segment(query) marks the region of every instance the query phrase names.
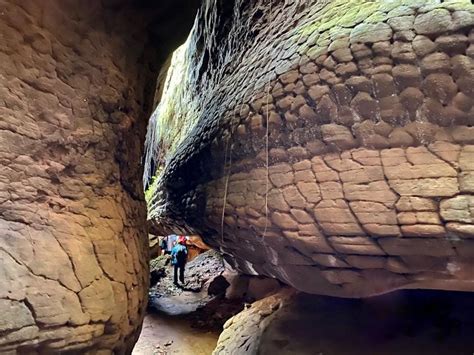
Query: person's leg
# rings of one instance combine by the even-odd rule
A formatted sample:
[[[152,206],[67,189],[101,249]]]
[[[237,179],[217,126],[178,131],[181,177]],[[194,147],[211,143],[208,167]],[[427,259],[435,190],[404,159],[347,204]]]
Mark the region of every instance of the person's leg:
[[[174,284],[178,284],[178,265],[175,264],[174,267]]]
[[[183,265],[181,266],[180,267],[180,279],[181,283],[184,283],[184,272],[185,266]]]

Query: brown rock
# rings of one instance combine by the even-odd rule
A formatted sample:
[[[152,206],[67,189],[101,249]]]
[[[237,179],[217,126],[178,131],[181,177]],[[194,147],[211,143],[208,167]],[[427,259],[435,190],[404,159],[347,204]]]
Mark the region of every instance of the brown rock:
[[[308,62],[302,65],[300,65],[300,72],[303,74],[310,74],[314,73],[318,71],[318,67],[314,62],[308,61]]]
[[[373,85],[371,80],[364,76],[351,76],[350,78],[346,80],[345,84],[350,88],[354,95],[355,94],[359,92],[362,91],[369,93],[372,93],[373,89]]]
[[[465,238],[474,238],[474,226],[471,224],[458,223],[452,222],[450,222],[446,224],[446,228],[450,233],[451,235],[455,234],[453,235],[461,236]]]
[[[393,45],[392,51],[391,54],[392,58],[402,63],[414,63],[417,59],[416,53],[415,53],[411,44],[411,43],[402,42],[400,41],[396,41]]]
[[[474,171],[469,171],[471,172],[462,172],[459,176],[459,181],[461,193],[462,192],[474,193]]]
[[[430,38],[422,35],[417,35],[413,40],[412,44],[415,52],[419,57],[424,57],[429,54],[435,51],[437,46]]]
[[[330,93],[330,90],[328,86],[326,85],[314,85],[316,86],[312,86],[308,91],[308,95],[315,101],[319,104],[319,99],[320,99],[325,95]]]
[[[407,42],[411,42],[415,39],[416,35],[414,31],[412,30],[401,30],[403,31],[399,31],[395,32],[394,36],[394,40],[398,40]]]
[[[274,189],[268,193],[267,199],[268,207],[272,209],[284,212],[288,212],[290,211],[290,207],[289,206],[285,200],[282,193],[278,190]],[[259,217],[259,215],[258,215],[254,217]]]
[[[352,43],[350,46],[353,55],[356,59],[360,60],[371,56],[372,55],[372,51],[366,44],[360,43]]]
[[[349,266],[349,265],[339,258],[331,254],[313,254],[311,257],[313,261],[314,261],[320,265],[327,267],[344,268],[350,267]]]
[[[289,215],[285,213],[277,212],[273,212],[271,216],[271,219],[273,223],[279,227],[286,230],[298,230],[298,225],[293,218]]]
[[[360,201],[355,202],[350,202],[350,206],[355,215],[359,221],[363,224],[372,224],[393,225],[397,225],[397,216],[394,210],[380,203],[372,202]]]
[[[326,182],[323,182],[319,184],[320,189],[322,198],[326,200],[344,198],[344,196],[341,183],[336,181],[330,181]]]
[[[460,54],[465,54],[466,50],[469,43],[468,37],[463,34],[459,34],[446,35],[442,35],[436,38],[435,42],[438,50],[448,53],[449,55]]]
[[[292,70],[280,76],[279,78],[282,84],[285,85],[289,84],[294,83],[296,82],[299,76],[299,72],[296,70]]]
[[[317,206],[314,211],[316,219],[322,227],[324,231],[330,234],[343,235],[362,235],[363,233],[354,217],[349,210],[347,203],[342,200],[322,200]]]
[[[287,187],[283,190],[283,195],[285,199],[285,200],[291,207],[298,208],[304,208],[308,206],[308,202],[305,199],[300,193],[297,187],[292,185]]]
[[[437,197],[452,196],[459,192],[458,182],[456,178],[446,177],[441,177],[439,178],[430,178],[411,180],[390,180],[390,186],[399,194],[403,196]]]
[[[366,92],[358,92],[351,102],[351,108],[352,106],[361,117],[368,119],[373,119],[376,115],[378,111],[378,104],[376,100],[370,96],[370,94]]]
[[[456,108],[465,112],[469,112],[474,105],[474,100],[463,93],[462,92],[458,92],[454,97],[452,102],[453,104]]]
[[[416,112],[423,102],[424,98],[423,93],[419,89],[412,87],[407,87],[400,95],[400,101],[410,114],[412,117],[416,118]]]
[[[344,62],[348,62],[352,61],[353,57],[351,52],[349,48],[339,48],[341,49],[336,49],[336,50],[332,52],[332,55],[339,63]]]
[[[392,125],[392,126],[401,125],[405,122],[408,114],[403,106],[400,101],[399,97],[395,95],[384,97],[379,100],[380,118],[384,121]]]
[[[333,144],[340,149],[343,150],[351,148],[355,146],[356,142],[349,129],[343,126],[334,124],[326,124],[321,126],[321,129],[323,137],[323,141],[329,144]]]
[[[326,270],[321,272],[321,273],[330,283],[335,284],[357,283],[362,277],[360,274],[355,271],[349,270],[337,270],[339,271],[331,270]]]
[[[423,90],[427,96],[436,100],[442,103],[442,104],[446,104],[451,101],[457,92],[457,87],[453,80],[451,76],[446,74],[429,74],[425,79],[423,83]]]
[[[392,206],[395,202],[397,198],[385,181],[377,181],[366,184],[356,184],[348,183],[344,184],[344,194],[346,198],[350,201],[370,201],[383,203],[388,206]]]
[[[301,182],[313,182],[316,180],[314,175],[312,171],[310,170],[303,170],[301,171],[296,171],[295,174],[295,181],[296,183]]]
[[[340,172],[340,178],[343,183],[368,183],[376,181],[383,180],[384,178],[384,174],[382,168],[379,166],[370,166],[366,167],[363,167],[359,169],[351,170]]]
[[[276,106],[283,110],[286,110],[290,108],[294,100],[294,97],[290,95],[289,95],[277,101]]]
[[[294,183],[294,175],[290,165],[284,164],[279,165],[275,165],[270,167],[269,172],[269,178],[275,187],[279,188]]]
[[[397,128],[393,130],[393,131],[389,136],[389,145],[394,148],[397,147],[408,147],[413,145],[415,141],[413,137],[405,130],[401,128]]]
[[[421,82],[421,74],[419,68],[413,65],[405,64],[400,64],[402,65],[395,66],[392,71],[393,77],[398,89],[402,91],[408,87],[419,87]]]
[[[310,223],[314,223],[314,219],[305,211],[300,209],[291,209],[291,213],[298,223],[308,224]]]
[[[352,98],[352,94],[351,92],[346,85],[342,84],[337,84],[332,87],[332,91],[337,102],[339,106],[341,106],[349,104]]]
[[[336,251],[347,254],[364,255],[385,255],[384,251],[376,244],[372,238],[366,237],[330,237],[329,239],[331,243],[334,247]]]
[[[419,224],[413,225],[401,225],[402,234],[407,237],[441,237],[446,235],[446,232],[443,226],[439,225]]]
[[[451,133],[455,141],[462,144],[473,144],[474,142],[474,127],[470,126],[455,126],[451,131]]]
[[[417,197],[405,196],[401,196],[397,203],[396,202],[396,207],[398,211],[436,211],[437,207],[436,203],[431,199]]]
[[[356,268],[363,269],[383,269],[385,266],[387,259],[382,257],[372,256],[364,256],[348,255],[345,260],[352,266]]]
[[[442,239],[420,238],[384,238],[379,240],[379,244],[386,253],[390,255],[413,256],[419,255],[434,256],[439,257],[456,255],[449,241]]]
[[[299,110],[299,115],[304,119],[309,122],[315,121],[318,118],[317,115],[311,107],[305,104]]]
[[[375,90],[375,94],[378,99],[394,95],[397,93],[395,86],[394,81],[392,76],[388,74],[374,74],[373,77],[374,86]]]
[[[438,213],[434,212],[402,212],[397,215],[398,220],[400,224],[415,224],[419,223],[424,224],[441,224],[440,218]]]
[[[318,203],[321,199],[321,197],[319,189],[318,184],[317,184],[313,182],[298,182],[297,185],[298,189],[300,192],[309,203]]]
[[[400,229],[399,226],[395,225],[373,224],[364,224],[363,226],[366,231],[371,235],[375,237],[396,237],[401,235]]]
[[[310,73],[312,74],[308,74],[304,75],[302,79],[304,84],[308,87],[310,87],[314,86],[320,82],[320,80],[319,75],[315,73]]]
[[[451,65],[449,56],[447,54],[438,52],[427,55],[420,63],[420,67],[423,75],[428,75],[432,73],[450,73],[451,69]]]
[[[355,73],[357,73],[358,69],[355,63],[351,62],[347,62],[349,63],[343,63],[336,65],[335,71],[336,75],[340,76],[341,77],[348,77]]]

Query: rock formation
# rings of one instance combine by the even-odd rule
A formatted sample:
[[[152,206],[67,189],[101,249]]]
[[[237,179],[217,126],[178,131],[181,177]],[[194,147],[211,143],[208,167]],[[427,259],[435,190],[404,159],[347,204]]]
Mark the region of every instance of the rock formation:
[[[145,209],[141,185],[143,142],[154,93],[161,102],[149,125],[145,177],[150,215],[158,232],[187,231],[201,235],[206,243],[225,252],[228,262],[244,273],[274,277],[302,291],[349,297],[367,296],[401,288],[431,288],[474,291],[474,96],[474,13],[471,1],[370,0],[204,0],[188,42],[173,55],[168,77],[162,82],[158,72],[169,51],[185,40],[197,1],[169,1],[85,0],[0,0],[0,286],[0,353],[53,353],[61,350],[85,353],[129,353],[139,332],[145,306],[148,281],[148,255]],[[155,90],[156,77],[162,84]]]
[[[370,296],[401,288],[430,288],[474,291],[474,91],[474,8],[470,1],[326,1],[270,1],[266,0],[222,2],[208,0],[204,5],[188,41],[175,55],[162,100],[149,126],[147,163],[156,176],[153,180],[147,175],[150,216],[162,231],[185,230],[202,235],[205,242],[223,251],[228,261],[244,273],[274,277],[302,291],[346,297]]]
[[[363,355],[368,353],[389,355],[426,353],[431,354],[467,354],[474,345],[474,340],[470,335],[474,330],[471,310],[474,303],[471,293],[424,290],[404,290],[365,299],[346,299],[307,294],[292,294],[286,290],[281,291],[250,305],[242,312],[226,322],[224,331],[220,335],[214,355],[234,354],[291,355],[340,354]]]
[[[146,237],[146,212],[141,183],[142,170],[140,166],[147,119],[150,113],[159,65],[167,55],[166,51],[184,40],[194,17],[191,7],[179,15],[184,23],[172,36],[163,17],[174,18],[143,2],[126,1],[0,0],[0,320],[0,353],[55,353],[60,350],[84,353],[125,353],[130,351],[139,333],[145,309],[148,284],[148,249]],[[161,10],[171,5],[182,6],[184,2],[162,1]]]

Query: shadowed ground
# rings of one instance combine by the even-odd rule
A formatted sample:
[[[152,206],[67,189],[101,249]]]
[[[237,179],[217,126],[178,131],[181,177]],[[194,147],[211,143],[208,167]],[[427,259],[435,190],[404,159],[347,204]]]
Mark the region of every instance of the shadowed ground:
[[[410,290],[362,300],[353,300],[304,295],[298,296],[294,302],[280,310],[262,336],[260,351],[261,355],[278,354],[313,354],[336,355],[349,354],[353,355],[366,354],[428,354],[433,355],[472,354],[474,350],[474,298],[466,293]]]

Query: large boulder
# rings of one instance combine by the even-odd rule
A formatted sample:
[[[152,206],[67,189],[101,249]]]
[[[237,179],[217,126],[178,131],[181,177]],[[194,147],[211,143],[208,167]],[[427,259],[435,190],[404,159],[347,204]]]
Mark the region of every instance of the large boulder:
[[[472,176],[474,156],[474,96],[471,89],[474,78],[473,41],[474,10],[470,1],[318,1],[270,3],[262,0],[228,2],[224,5],[208,0],[186,44],[175,53],[167,81],[168,85],[149,125],[147,167],[157,167],[155,177],[148,176],[149,215],[162,232],[181,231],[200,234],[206,243],[224,252],[228,262],[243,273],[273,277],[306,292],[348,297],[370,296],[401,288],[432,288],[474,291],[474,233],[472,201]]]
[[[154,22],[160,11],[129,1],[0,0],[0,7],[0,213],[0,352],[34,354],[63,352],[117,354],[129,353],[140,331],[145,309],[149,275],[146,224],[146,211],[141,183],[142,170],[140,166],[147,119],[150,112],[159,63],[168,54],[156,51],[154,39],[147,29],[160,33]],[[181,26],[169,40],[160,41],[160,49],[167,49],[172,41],[182,41],[187,26]]]

